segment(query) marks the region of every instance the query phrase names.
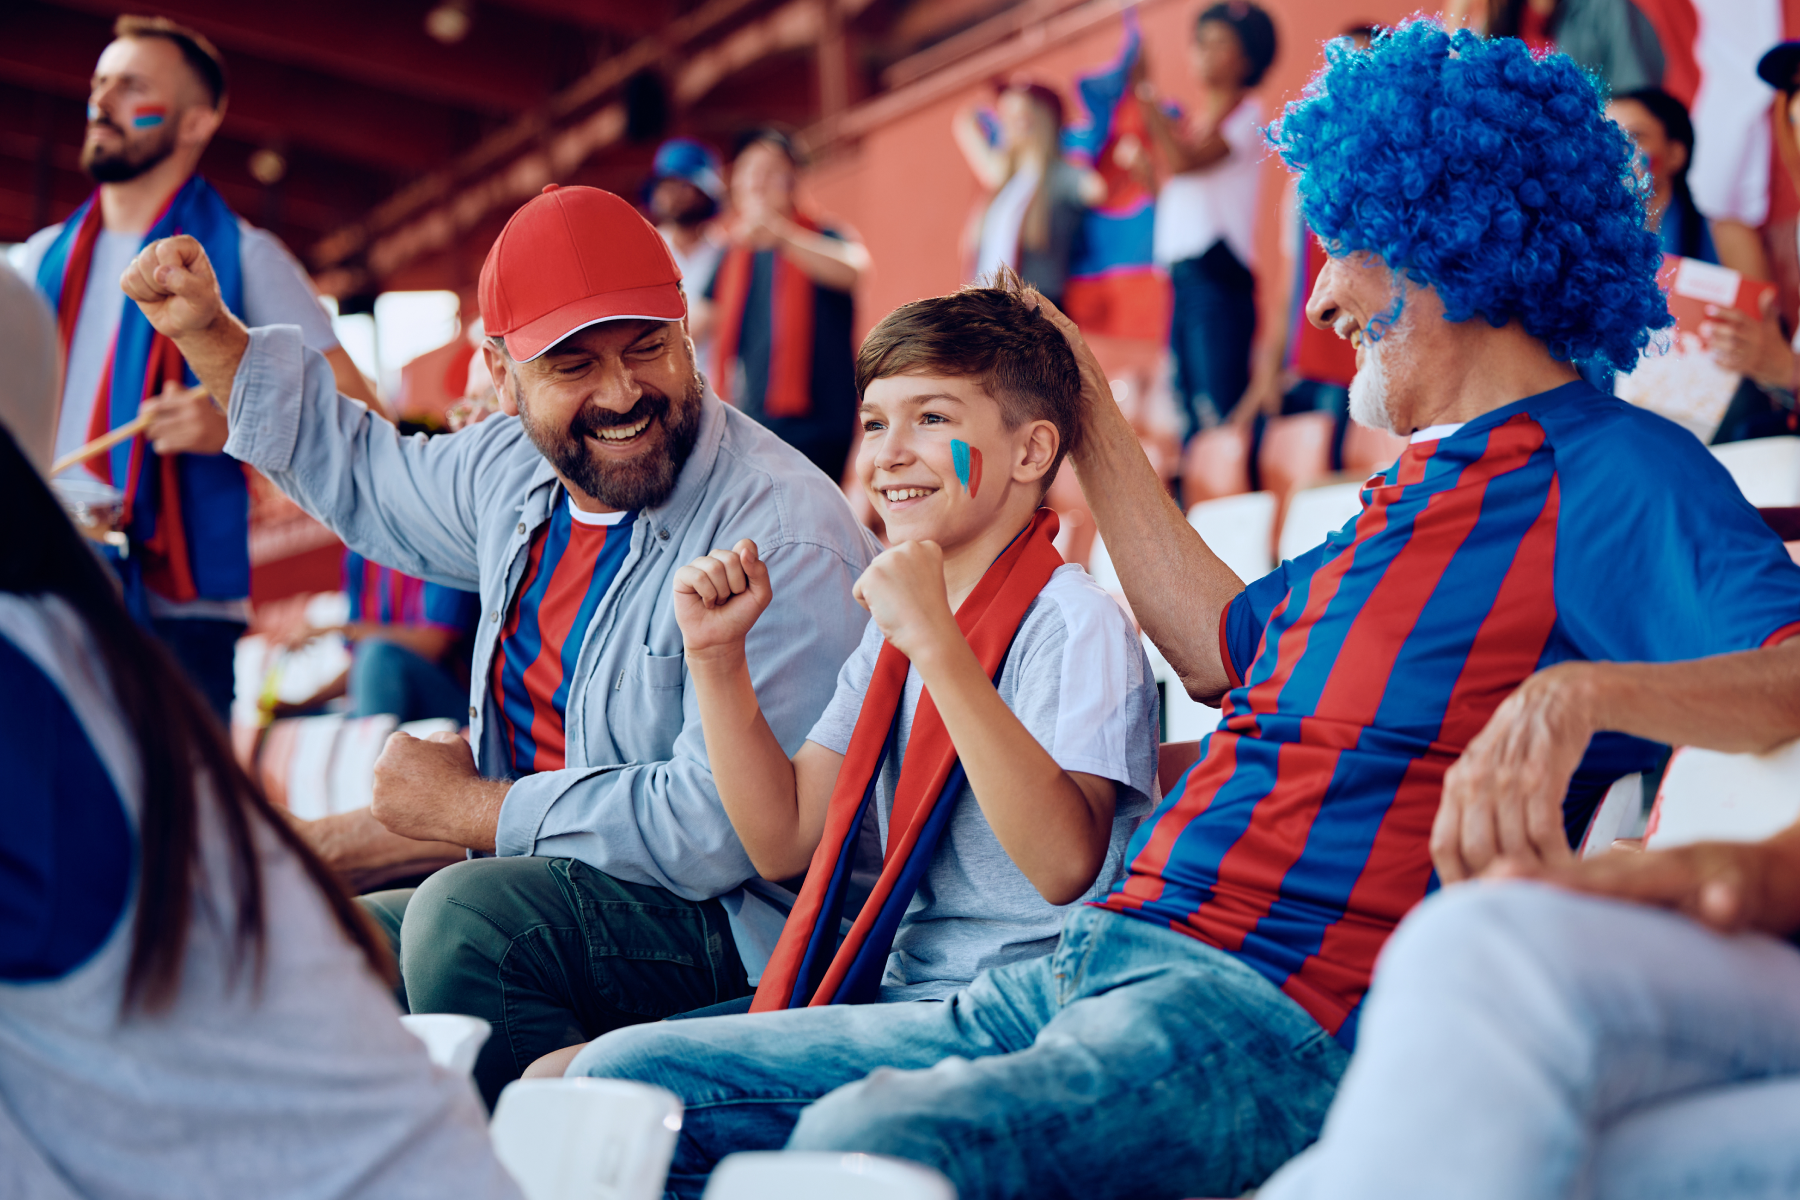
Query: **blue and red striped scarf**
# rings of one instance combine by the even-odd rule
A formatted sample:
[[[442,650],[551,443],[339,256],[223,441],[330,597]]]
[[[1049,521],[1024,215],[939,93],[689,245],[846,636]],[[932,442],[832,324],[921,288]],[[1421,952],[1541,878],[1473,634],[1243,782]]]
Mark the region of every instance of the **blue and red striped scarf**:
[[[147,614],[145,587],[171,600],[236,599],[249,595],[248,488],[242,465],[223,455],[158,456],[142,434],[89,463],[92,473],[125,492],[124,521],[132,551],[118,562],[130,607],[141,618]],[[155,331],[135,303],[124,304],[108,367],[103,371],[88,433],[91,439],[136,418],[141,400],[160,394],[166,381],[192,387],[197,381],[172,342]],[[227,307],[243,315],[239,220],[212,188],[196,174],[179,189],[145,235],[144,242],[185,233],[198,239],[207,252]],[[94,247],[103,226],[97,191],[68,219],[41,261],[35,282],[57,313],[61,359],[64,369],[87,288]]]
[[[900,707],[911,663],[897,648],[883,643],[829,803],[825,830],[811,863],[804,886],[760,982],[751,1011],[876,1001],[894,937],[953,812],[966,777],[950,736],[928,690],[921,693],[895,791],[886,853],[878,881],[841,945],[835,945],[850,880],[856,843],[884,764],[896,745]],[[1053,511],[1040,509],[1030,524],[995,561],[957,611],[957,623],[990,678],[997,678],[1024,615],[1063,560],[1051,542],[1059,525]]]
[[[812,376],[816,286],[812,278],[778,250],[772,252],[770,354],[763,403],[763,415],[773,418],[806,417],[812,413]],[[716,393],[729,404],[740,401],[732,395],[733,371],[752,280],[755,250],[740,244],[729,249],[718,266],[714,288],[716,316],[715,368],[710,379]],[[797,210],[790,218],[802,228],[818,233],[820,226]]]

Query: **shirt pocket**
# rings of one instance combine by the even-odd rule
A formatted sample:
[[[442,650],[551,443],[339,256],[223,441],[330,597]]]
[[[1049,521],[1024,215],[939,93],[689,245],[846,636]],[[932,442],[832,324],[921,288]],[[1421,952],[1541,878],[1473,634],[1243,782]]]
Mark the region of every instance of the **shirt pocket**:
[[[653,655],[646,646],[636,673],[644,686],[652,691],[677,690],[682,688],[684,680],[684,656],[679,653],[672,655]]]

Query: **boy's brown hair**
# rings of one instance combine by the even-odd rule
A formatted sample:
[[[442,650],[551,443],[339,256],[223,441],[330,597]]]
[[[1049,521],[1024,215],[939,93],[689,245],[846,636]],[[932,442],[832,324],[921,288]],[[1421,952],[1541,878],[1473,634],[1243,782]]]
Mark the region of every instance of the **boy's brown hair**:
[[[1003,421],[1011,429],[1038,418],[1050,422],[1059,434],[1058,454],[1042,481],[1047,490],[1064,456],[1077,446],[1081,433],[1080,378],[1074,355],[1060,331],[1037,309],[1041,296],[1004,267],[990,284],[978,282],[953,293],[911,302],[892,311],[865,337],[855,363],[859,399],[874,380],[901,375],[927,375],[971,378],[999,405]]]

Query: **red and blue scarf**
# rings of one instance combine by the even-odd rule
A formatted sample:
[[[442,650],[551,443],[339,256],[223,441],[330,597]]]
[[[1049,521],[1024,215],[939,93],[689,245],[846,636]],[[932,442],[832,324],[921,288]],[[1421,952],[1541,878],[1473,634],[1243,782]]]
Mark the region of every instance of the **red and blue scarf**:
[[[812,278],[777,249],[772,252],[770,353],[762,413],[770,418],[805,417],[812,412],[812,376],[816,286]],[[756,250],[740,244],[727,251],[718,268],[713,291],[716,308],[715,364],[711,381],[716,393],[729,404],[740,401],[732,395],[733,371],[752,279]],[[802,228],[817,233],[821,227],[797,210],[790,219]]]
[[[172,601],[240,598],[249,595],[248,486],[242,465],[223,455],[158,456],[142,434],[88,464],[92,473],[125,492],[124,522],[130,550],[116,559],[129,605],[140,618],[147,616],[146,588]],[[155,331],[135,303],[124,304],[108,367],[103,371],[88,433],[91,439],[136,418],[141,400],[160,394],[166,381],[192,387],[197,381],[171,341]],[[242,316],[240,233],[237,217],[204,179],[194,175],[178,190],[146,235],[143,243],[183,233],[196,237],[206,250],[228,308]],[[67,221],[41,261],[35,282],[56,312],[64,371],[88,283],[94,247],[103,226],[96,192]]]
[[[876,884],[841,945],[836,944],[858,838],[884,764],[897,743],[898,717],[911,663],[898,649],[883,643],[829,803],[825,829],[802,890],[759,985],[751,1012],[877,1000],[893,940],[952,814],[966,778],[950,736],[928,690],[921,694],[895,791],[882,870]],[[993,563],[956,613],[957,624],[990,678],[997,678],[1027,610],[1063,560],[1052,543],[1059,524],[1053,511],[1040,509],[1031,523]]]

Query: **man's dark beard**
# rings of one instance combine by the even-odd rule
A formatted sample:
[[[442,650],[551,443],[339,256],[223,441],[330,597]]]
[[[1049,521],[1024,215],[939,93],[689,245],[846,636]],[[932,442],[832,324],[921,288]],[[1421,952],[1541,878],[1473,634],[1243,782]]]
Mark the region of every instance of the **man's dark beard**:
[[[172,123],[166,123],[164,136],[149,146],[140,148],[134,157],[128,141],[117,150],[103,150],[90,143],[84,144],[81,157],[81,167],[98,183],[121,183],[137,178],[157,166],[172,154],[175,142]],[[111,120],[101,118],[89,122],[90,126],[99,125],[114,130],[124,139],[126,134]]]
[[[566,431],[546,431],[528,413],[522,387],[515,381],[515,396],[524,429],[534,444],[568,481],[607,508],[632,512],[659,504],[672,493],[680,471],[692,452],[698,436],[704,387],[697,374],[680,402],[658,392],[646,391],[630,411],[620,414],[591,403],[575,415]],[[596,454],[590,454],[586,439],[602,429],[633,426],[645,418],[662,419],[663,446],[630,462],[602,463]]]

